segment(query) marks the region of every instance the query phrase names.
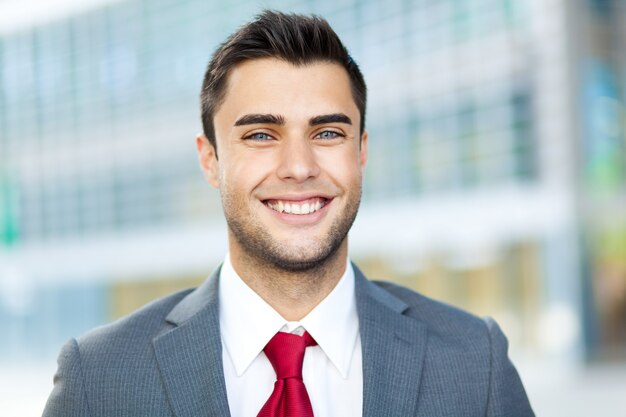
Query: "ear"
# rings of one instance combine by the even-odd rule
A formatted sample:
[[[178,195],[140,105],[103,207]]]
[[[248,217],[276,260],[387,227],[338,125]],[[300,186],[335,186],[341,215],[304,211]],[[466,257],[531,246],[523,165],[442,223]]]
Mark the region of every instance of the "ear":
[[[367,162],[368,154],[368,132],[364,131],[362,135],[361,134],[359,161],[362,173],[364,170]]]
[[[196,138],[196,144],[200,166],[208,183],[214,187],[219,189],[218,161],[215,147],[211,144],[206,136],[200,133]]]

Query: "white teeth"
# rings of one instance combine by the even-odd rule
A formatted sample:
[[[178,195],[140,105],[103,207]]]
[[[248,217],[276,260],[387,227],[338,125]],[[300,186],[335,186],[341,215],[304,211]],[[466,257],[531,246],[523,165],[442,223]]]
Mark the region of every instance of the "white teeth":
[[[295,214],[304,215],[309,214],[321,209],[324,205],[320,199],[316,199],[315,203],[311,203],[297,204],[293,202],[289,203],[289,202],[278,201],[274,203],[267,203],[267,206],[276,211],[281,213],[284,212],[290,214]]]

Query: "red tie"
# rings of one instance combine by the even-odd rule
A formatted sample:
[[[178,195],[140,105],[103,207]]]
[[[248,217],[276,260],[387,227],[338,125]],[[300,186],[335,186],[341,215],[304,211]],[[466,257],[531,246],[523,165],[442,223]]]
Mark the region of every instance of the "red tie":
[[[289,333],[279,332],[267,344],[264,351],[276,373],[277,377],[272,394],[259,412],[258,417],[313,417],[312,406],[305,386],[302,380],[302,367],[306,346],[316,346],[315,340],[306,332],[301,336]]]

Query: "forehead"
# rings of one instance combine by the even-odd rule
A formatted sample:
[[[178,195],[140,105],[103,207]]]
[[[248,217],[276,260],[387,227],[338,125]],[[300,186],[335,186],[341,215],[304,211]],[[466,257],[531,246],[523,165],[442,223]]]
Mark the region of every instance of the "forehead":
[[[295,65],[276,58],[264,58],[245,61],[234,67],[228,76],[225,96],[221,105],[216,113],[216,117],[236,118],[246,113],[277,113],[287,117],[304,117],[331,112],[339,112],[350,113],[358,121],[358,110],[352,95],[350,80],[346,70],[337,63],[318,61],[303,65]]]

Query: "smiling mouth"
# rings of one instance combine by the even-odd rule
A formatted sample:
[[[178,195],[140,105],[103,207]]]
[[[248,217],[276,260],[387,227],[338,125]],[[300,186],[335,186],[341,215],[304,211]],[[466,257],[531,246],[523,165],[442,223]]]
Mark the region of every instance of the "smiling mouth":
[[[324,198],[314,198],[296,202],[297,201],[279,200],[273,199],[265,200],[264,204],[271,209],[277,212],[282,213],[301,215],[305,215],[313,213],[324,207],[331,200]]]

